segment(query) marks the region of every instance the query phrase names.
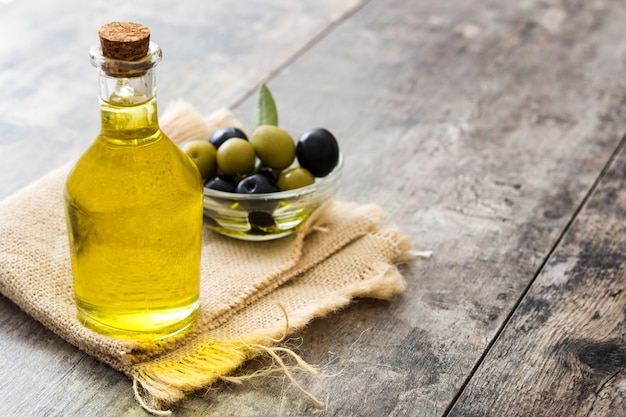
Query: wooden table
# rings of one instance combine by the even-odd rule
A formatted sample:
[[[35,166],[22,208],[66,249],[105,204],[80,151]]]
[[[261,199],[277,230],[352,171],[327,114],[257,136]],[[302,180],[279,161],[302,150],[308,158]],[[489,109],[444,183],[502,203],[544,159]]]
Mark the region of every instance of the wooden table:
[[[229,106],[243,123],[250,123],[256,86],[267,81],[278,103],[281,120],[292,126],[324,126],[335,132],[347,157],[341,200],[378,204],[390,214],[389,221],[414,238],[415,250],[433,250],[434,257],[404,266],[407,292],[389,302],[361,300],[334,316],[316,321],[300,333],[302,358],[320,367],[321,375],[302,383],[327,405],[323,413],[280,377],[233,386],[225,384],[182,403],[175,416],[626,416],[626,238],[626,153],[622,136],[626,131],[626,6],[615,0],[564,2],[555,0],[512,2],[489,0],[395,0],[199,2],[139,1],[132,2],[0,0],[0,199],[80,154],[96,135],[99,127],[96,76],[86,57],[100,25],[112,20],[135,20],[148,25],[165,54],[158,71],[160,108],[181,97],[205,113]],[[0,298],[0,414],[8,416],[145,416],[132,397],[131,380],[58,338],[5,298]]]

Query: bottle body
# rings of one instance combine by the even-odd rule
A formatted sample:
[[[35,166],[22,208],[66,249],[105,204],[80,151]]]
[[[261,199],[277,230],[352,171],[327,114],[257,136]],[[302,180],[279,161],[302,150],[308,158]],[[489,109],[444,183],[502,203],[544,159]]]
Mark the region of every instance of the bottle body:
[[[86,326],[100,333],[122,338],[140,340],[162,338],[178,332],[189,326],[196,316],[198,307],[202,224],[202,186],[199,172],[189,159],[158,127],[156,97],[115,99],[118,92],[101,101],[102,130],[92,145],[77,162],[67,178],[64,191],[74,286],[79,320]],[[124,88],[125,80],[117,80],[115,84]]]

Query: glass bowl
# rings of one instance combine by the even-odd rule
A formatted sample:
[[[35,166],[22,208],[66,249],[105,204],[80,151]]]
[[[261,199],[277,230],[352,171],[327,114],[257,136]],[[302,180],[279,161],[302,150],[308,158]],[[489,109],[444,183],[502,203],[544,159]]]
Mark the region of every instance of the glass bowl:
[[[343,157],[340,153],[338,163],[332,172],[322,178],[317,178],[314,184],[293,190],[261,194],[244,194],[225,192],[204,187],[204,222],[207,227],[223,235],[243,240],[254,241],[263,241],[276,239],[290,235],[298,230],[315,210],[334,196],[338,189],[343,167]]]

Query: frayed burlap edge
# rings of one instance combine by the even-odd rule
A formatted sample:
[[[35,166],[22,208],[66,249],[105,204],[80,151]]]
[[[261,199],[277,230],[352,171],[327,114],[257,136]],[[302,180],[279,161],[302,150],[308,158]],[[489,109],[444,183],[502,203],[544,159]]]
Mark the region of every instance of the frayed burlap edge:
[[[211,339],[210,335],[188,342],[183,353],[176,351],[170,352],[158,360],[139,363],[124,372],[133,375],[136,399],[147,410],[155,414],[168,415],[167,408],[178,403],[194,392],[208,387],[219,381],[235,382],[265,375],[277,371],[283,372],[292,383],[318,407],[323,407],[322,403],[299,384],[291,374],[289,367],[293,366],[314,375],[315,369],[294,352],[280,344],[286,337],[303,328],[314,319],[323,318],[346,307],[357,297],[388,299],[404,291],[406,283],[395,264],[409,261],[414,255],[410,252],[411,240],[392,228],[367,234],[366,239],[382,241],[396,252],[391,264],[385,261],[378,261],[360,271],[354,271],[354,278],[350,284],[335,289],[315,299],[315,303],[306,303],[300,307],[288,311],[277,302],[276,312],[284,315],[284,320],[276,323],[273,327],[236,339]],[[233,378],[229,376],[248,361],[258,356],[266,356],[273,359],[272,365],[258,373]],[[306,275],[298,277],[276,291],[297,292],[309,284]],[[279,302],[281,297],[274,297]]]
[[[274,303],[277,317],[272,324],[258,331],[234,337],[226,331],[227,337],[223,337],[223,327],[228,326],[227,320],[201,337],[186,337],[161,344],[138,355],[137,344],[101,341],[108,347],[106,356],[102,351],[102,346],[85,346],[80,339],[82,329],[75,330],[69,339],[67,329],[58,328],[61,324],[49,320],[35,308],[31,308],[24,294],[6,294],[6,288],[1,288],[3,293],[18,302],[20,307],[74,345],[133,378],[137,400],[145,409],[156,414],[168,413],[165,409],[178,403],[188,394],[207,387],[219,380],[239,381],[229,375],[249,359],[262,355],[274,358],[277,369],[290,375],[281,355],[296,362],[296,366],[311,372],[315,370],[294,353],[281,345],[281,339],[303,328],[313,319],[323,317],[348,305],[354,297],[390,298],[404,289],[406,283],[394,264],[407,261],[415,254],[410,251],[411,241],[396,230],[380,230],[377,223],[385,216],[379,207],[367,206],[371,213],[370,224],[346,242],[336,245],[330,252],[342,253],[344,248],[352,246],[356,242],[371,240],[385,243],[386,257],[354,272],[353,281],[342,286],[330,288],[310,304],[284,303],[281,294],[299,286],[306,287],[309,282],[308,274],[318,268],[323,260],[295,265],[283,279],[279,278],[244,301],[252,308],[259,303]],[[218,111],[204,120],[190,105],[181,101],[170,107],[162,121],[163,130],[177,143],[206,132],[207,120],[216,125],[236,124],[227,110]],[[319,209],[300,232],[302,240],[328,233],[324,217],[326,209]],[[175,347],[183,341],[186,349],[181,350]],[[353,209],[356,205],[345,205],[346,209]],[[11,197],[3,201],[3,205],[11,201]],[[300,386],[292,378],[293,385]],[[38,187],[42,182],[29,187]],[[335,253],[326,253],[332,258]],[[244,375],[238,379],[249,377]]]

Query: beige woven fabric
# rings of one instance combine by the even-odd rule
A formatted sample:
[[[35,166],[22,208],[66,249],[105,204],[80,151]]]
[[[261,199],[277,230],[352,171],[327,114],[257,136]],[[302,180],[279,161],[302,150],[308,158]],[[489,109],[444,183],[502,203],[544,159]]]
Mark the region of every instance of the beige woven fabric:
[[[63,166],[0,203],[0,291],[33,317],[67,341],[133,378],[138,384],[141,400],[148,399],[151,407],[164,407],[181,400],[189,393],[208,386],[229,374],[247,360],[257,355],[267,353],[285,333],[286,317],[289,324],[288,334],[303,327],[311,320],[346,306],[353,297],[389,298],[403,290],[405,283],[395,264],[409,258],[410,240],[395,230],[383,229],[378,225],[384,214],[376,207],[333,202],[319,209],[296,236],[270,242],[244,242],[220,236],[208,230],[204,230],[201,275],[201,306],[198,321],[188,333],[158,343],[130,342],[101,336],[81,326],[75,316],[71,271],[62,196],[62,185],[69,166]],[[219,112],[205,120],[186,103],[176,103],[167,110],[161,122],[163,130],[176,142],[221,126],[235,123],[228,112]]]

